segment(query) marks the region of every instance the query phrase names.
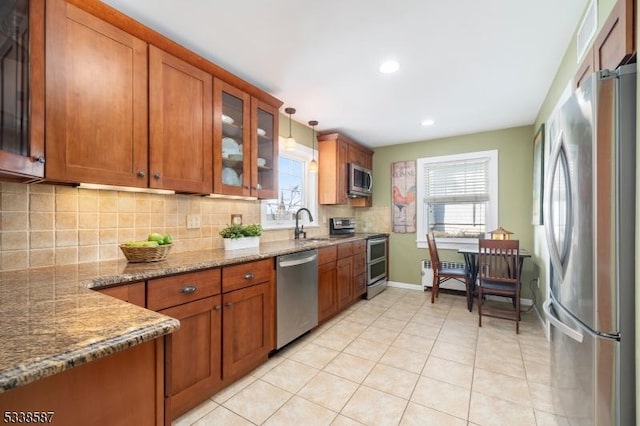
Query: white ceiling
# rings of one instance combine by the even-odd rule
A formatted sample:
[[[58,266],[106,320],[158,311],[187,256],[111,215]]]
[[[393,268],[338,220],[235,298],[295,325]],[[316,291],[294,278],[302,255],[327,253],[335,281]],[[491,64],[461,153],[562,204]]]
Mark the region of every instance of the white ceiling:
[[[532,124],[535,119],[588,0],[314,0],[104,0],[105,2],[282,100],[284,106],[298,109],[292,119],[304,123],[314,119],[319,121],[318,131],[338,130],[367,146],[374,147]],[[400,64],[399,71],[388,76],[378,72],[379,63],[394,57]],[[436,121],[434,125],[424,128],[420,123],[428,117]]]

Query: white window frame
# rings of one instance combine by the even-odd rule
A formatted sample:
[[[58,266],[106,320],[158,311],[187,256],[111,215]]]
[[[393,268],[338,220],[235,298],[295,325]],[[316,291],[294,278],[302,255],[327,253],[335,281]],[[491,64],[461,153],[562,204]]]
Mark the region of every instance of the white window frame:
[[[427,205],[424,201],[425,197],[425,175],[424,171],[425,165],[444,162],[465,161],[477,159],[489,159],[488,169],[489,185],[489,201],[486,210],[486,232],[498,228],[498,150],[483,151],[433,157],[417,158],[417,171],[416,175],[417,183],[417,229],[416,242],[418,248],[427,248],[426,235],[429,229],[428,222],[428,218]],[[439,248],[456,250],[471,247],[477,245],[477,238],[436,238],[436,242]]]
[[[310,162],[314,157],[314,150],[310,147],[297,143],[295,151],[285,151],[285,138],[279,136],[279,156],[293,159],[304,163],[303,178],[304,193],[303,206],[307,208],[311,211],[314,221],[310,222],[306,213],[300,215],[299,225],[303,225],[307,228],[320,227],[319,221],[317,195],[318,190],[317,179],[318,173],[311,173],[308,166]],[[272,202],[275,200],[262,200],[261,205],[261,222],[263,229],[267,230],[282,229],[293,229],[295,226],[295,220],[291,220],[275,223],[267,219],[268,208],[267,207],[268,202]],[[318,154],[316,150],[314,158],[318,159]]]

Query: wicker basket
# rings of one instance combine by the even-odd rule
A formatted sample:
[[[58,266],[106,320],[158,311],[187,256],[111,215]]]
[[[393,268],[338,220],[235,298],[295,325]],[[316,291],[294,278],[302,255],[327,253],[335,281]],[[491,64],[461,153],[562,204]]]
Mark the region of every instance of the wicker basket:
[[[133,247],[124,245],[120,245],[120,248],[128,261],[132,263],[149,262],[153,262],[165,260],[173,244],[167,244],[165,245],[160,245],[156,247]]]

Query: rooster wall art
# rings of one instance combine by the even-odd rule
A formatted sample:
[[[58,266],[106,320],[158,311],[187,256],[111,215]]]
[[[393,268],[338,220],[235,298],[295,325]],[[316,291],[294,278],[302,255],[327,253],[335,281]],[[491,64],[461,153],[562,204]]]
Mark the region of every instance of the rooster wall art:
[[[416,184],[415,161],[407,161],[393,163],[392,168],[392,185],[393,225],[393,232],[402,233],[409,233],[416,232]]]

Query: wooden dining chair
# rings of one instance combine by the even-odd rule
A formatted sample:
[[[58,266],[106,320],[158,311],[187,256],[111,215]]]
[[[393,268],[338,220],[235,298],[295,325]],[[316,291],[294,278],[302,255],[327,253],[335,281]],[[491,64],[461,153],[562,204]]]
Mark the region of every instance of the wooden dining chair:
[[[519,240],[497,240],[481,239],[479,243],[478,264],[478,301],[479,327],[482,327],[482,315],[516,321],[516,333],[519,334],[520,308],[520,279]],[[511,299],[512,303],[509,304],[509,308],[495,308],[483,310],[483,303],[486,295],[504,296]]]
[[[460,281],[464,283],[466,288],[466,293],[469,294],[470,281],[468,271],[464,268],[456,268],[444,267],[440,261],[434,235],[431,231],[427,236],[428,247],[430,256],[433,273],[433,277],[431,301],[433,304],[438,295],[440,284],[452,279]]]

